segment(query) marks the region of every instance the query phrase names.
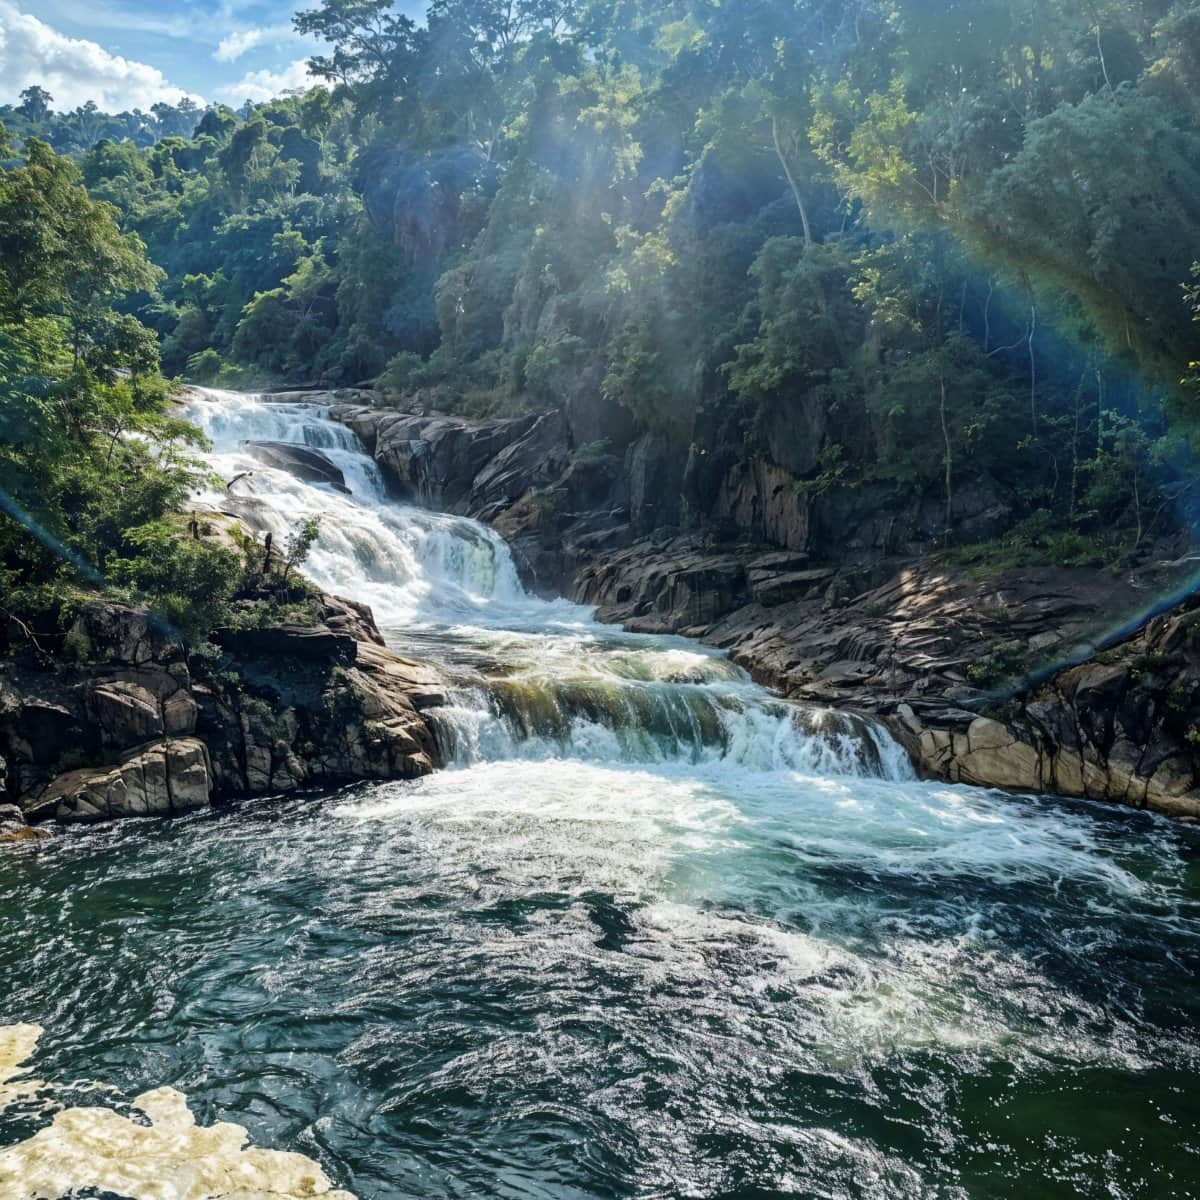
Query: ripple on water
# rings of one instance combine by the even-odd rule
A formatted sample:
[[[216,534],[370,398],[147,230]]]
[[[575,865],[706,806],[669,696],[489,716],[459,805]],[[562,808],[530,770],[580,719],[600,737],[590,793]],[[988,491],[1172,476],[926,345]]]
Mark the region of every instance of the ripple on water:
[[[674,638],[641,638],[596,626],[588,610],[525,596],[506,548],[475,523],[383,502],[376,474],[324,412],[227,396],[200,413],[219,441],[213,466],[239,467],[242,439],[296,440],[331,449],[356,495],[338,496],[258,467],[235,501],[250,520],[283,536],[299,513],[325,514],[309,568],[321,584],[373,604],[395,642],[444,664],[455,694],[442,714],[462,748],[458,767],[423,781],[242,806],[234,812],[76,832],[2,858],[0,911],[23,916],[0,924],[1,1018],[47,1026],[31,1064],[40,1079],[103,1081],[36,1085],[14,1070],[33,1050],[31,1026],[0,1035],[0,1163],[48,1150],[38,1169],[84,1170],[77,1148],[104,1139],[98,1170],[196,1170],[196,1197],[250,1187],[231,1165],[269,1164],[271,1195],[346,1187],[364,1200],[511,1198],[823,1197],[845,1200],[1113,1197],[1164,1200],[1200,1195],[1197,1066],[1200,958],[1195,832],[1143,815],[917,782],[878,726],[782,705],[721,656]],[[246,1148],[241,1128],[292,1157]],[[135,1200],[175,1200],[138,1179]]]

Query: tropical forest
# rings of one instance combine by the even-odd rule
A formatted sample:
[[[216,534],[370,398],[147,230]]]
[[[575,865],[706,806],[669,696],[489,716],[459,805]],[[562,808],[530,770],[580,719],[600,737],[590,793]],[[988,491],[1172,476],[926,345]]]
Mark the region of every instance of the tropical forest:
[[[1200,8],[1193,0],[350,0],[127,0],[91,9],[68,0],[0,0],[0,1200],[475,1200],[1069,1200],[1185,1200],[1200,1193]]]

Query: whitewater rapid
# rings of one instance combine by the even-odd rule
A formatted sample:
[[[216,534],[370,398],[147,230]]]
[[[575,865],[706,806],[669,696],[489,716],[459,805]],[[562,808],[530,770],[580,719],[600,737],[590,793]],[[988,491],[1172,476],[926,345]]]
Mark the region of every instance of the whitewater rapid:
[[[437,660],[456,685],[451,703],[433,714],[446,760],[461,766],[513,760],[675,764],[765,772],[784,770],[908,779],[913,775],[905,754],[880,725],[777,701],[723,656],[680,638],[635,636],[597,623],[591,610],[563,600],[545,601],[524,591],[510,550],[497,533],[474,521],[391,502],[377,467],[350,430],[329,418],[327,409],[225,393],[213,393],[189,406],[189,416],[211,440],[210,464],[216,477],[237,482],[201,497],[201,503],[231,512],[279,544],[307,517],[320,518],[320,534],[304,570],[324,590],[369,603],[380,627],[395,647]],[[304,482],[285,472],[264,467],[247,448],[252,442],[284,442],[317,449],[344,474],[350,495]]]
[[[198,499],[282,540],[307,516],[321,516],[320,536],[304,568],[318,586],[368,604],[396,649],[438,664],[449,682],[448,704],[432,713],[447,768],[425,779],[252,804],[173,822],[76,831],[0,870],[0,909],[19,906],[26,919],[0,925],[0,1021],[16,1031],[0,1037],[0,1200],[32,1200],[69,1184],[147,1200],[215,1200],[254,1153],[256,1194],[312,1195],[340,1187],[363,1200],[492,1196],[545,1200],[753,1196],[971,1200],[1002,1196],[1171,1198],[1197,1194],[1200,940],[1200,837],[1147,815],[919,781],[886,731],[861,719],[787,704],[756,685],[724,656],[680,638],[641,637],[598,624],[586,608],[527,595],[503,540],[473,521],[390,502],[375,464],[323,408],[208,392],[188,413],[213,441],[208,463],[222,482]],[[343,471],[349,495],[264,466],[246,447],[259,440],[317,448]],[[165,1154],[191,1191],[117,1184],[153,1177],[154,1154]],[[25,1185],[5,1165],[37,1161],[41,1191]],[[86,1144],[94,1136],[110,1147],[88,1176]],[[288,1153],[245,1152],[242,1126],[256,1142]]]

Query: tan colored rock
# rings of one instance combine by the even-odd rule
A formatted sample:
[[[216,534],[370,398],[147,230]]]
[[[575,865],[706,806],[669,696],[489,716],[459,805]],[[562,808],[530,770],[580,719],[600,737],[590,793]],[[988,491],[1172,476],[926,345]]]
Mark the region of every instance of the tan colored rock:
[[[124,681],[116,681],[98,686],[91,693],[88,706],[91,715],[99,729],[101,742],[104,746],[121,749],[143,744],[162,735],[164,731],[162,716],[157,699],[150,691],[138,684]]]
[[[43,790],[21,800],[27,816],[34,820],[54,819],[63,824],[84,823],[125,817],[181,814],[209,806],[211,794],[211,772],[206,745],[195,738],[151,745],[129,753],[117,765],[85,768],[60,775]]]

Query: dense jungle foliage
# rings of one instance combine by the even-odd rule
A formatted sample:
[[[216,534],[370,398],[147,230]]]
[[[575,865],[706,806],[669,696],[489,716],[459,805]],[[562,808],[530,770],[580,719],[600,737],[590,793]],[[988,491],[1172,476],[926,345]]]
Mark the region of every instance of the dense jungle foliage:
[[[13,626],[38,651],[46,631],[59,629],[73,604],[100,589],[114,599],[149,602],[167,627],[197,645],[214,626],[234,620],[233,600],[265,601],[272,607],[306,604],[309,589],[289,574],[295,554],[306,552],[314,532],[300,529],[285,555],[267,560],[256,545],[221,545],[203,538],[197,521],[189,522],[182,512],[190,492],[203,481],[191,451],[201,439],[193,426],[171,411],[168,385],[160,373],[157,337],[135,317],[115,308],[129,294],[151,294],[164,278],[135,234],[121,233],[112,207],[88,196],[75,163],[32,138],[19,164],[0,173],[0,617],[0,645]]]
[[[581,445],[616,450],[652,430],[685,455],[765,457],[789,471],[796,489],[816,494],[881,480],[940,498],[953,541],[955,489],[984,480],[1012,499],[1004,552],[1091,563],[1150,542],[1190,508],[1197,333],[1192,265],[1200,256],[1200,6],[1187,0],[677,0],[433,0],[423,23],[384,0],[324,0],[295,19],[327,47],[310,65],[325,86],[235,111],[161,106],[146,114],[54,113],[40,88],[0,115],[13,133],[48,137],[77,167],[36,139],[12,149],[0,185],[2,347],[6,390],[18,379],[19,436],[3,443],[18,505],[35,512],[54,538],[102,572],[185,494],[184,432],[166,418],[152,329],[166,374],[219,384],[371,382],[473,415],[562,405]],[[3,525],[0,563],[38,579],[12,548],[22,529]],[[119,503],[112,499],[111,473],[137,481]],[[55,245],[92,246],[102,268]]]

